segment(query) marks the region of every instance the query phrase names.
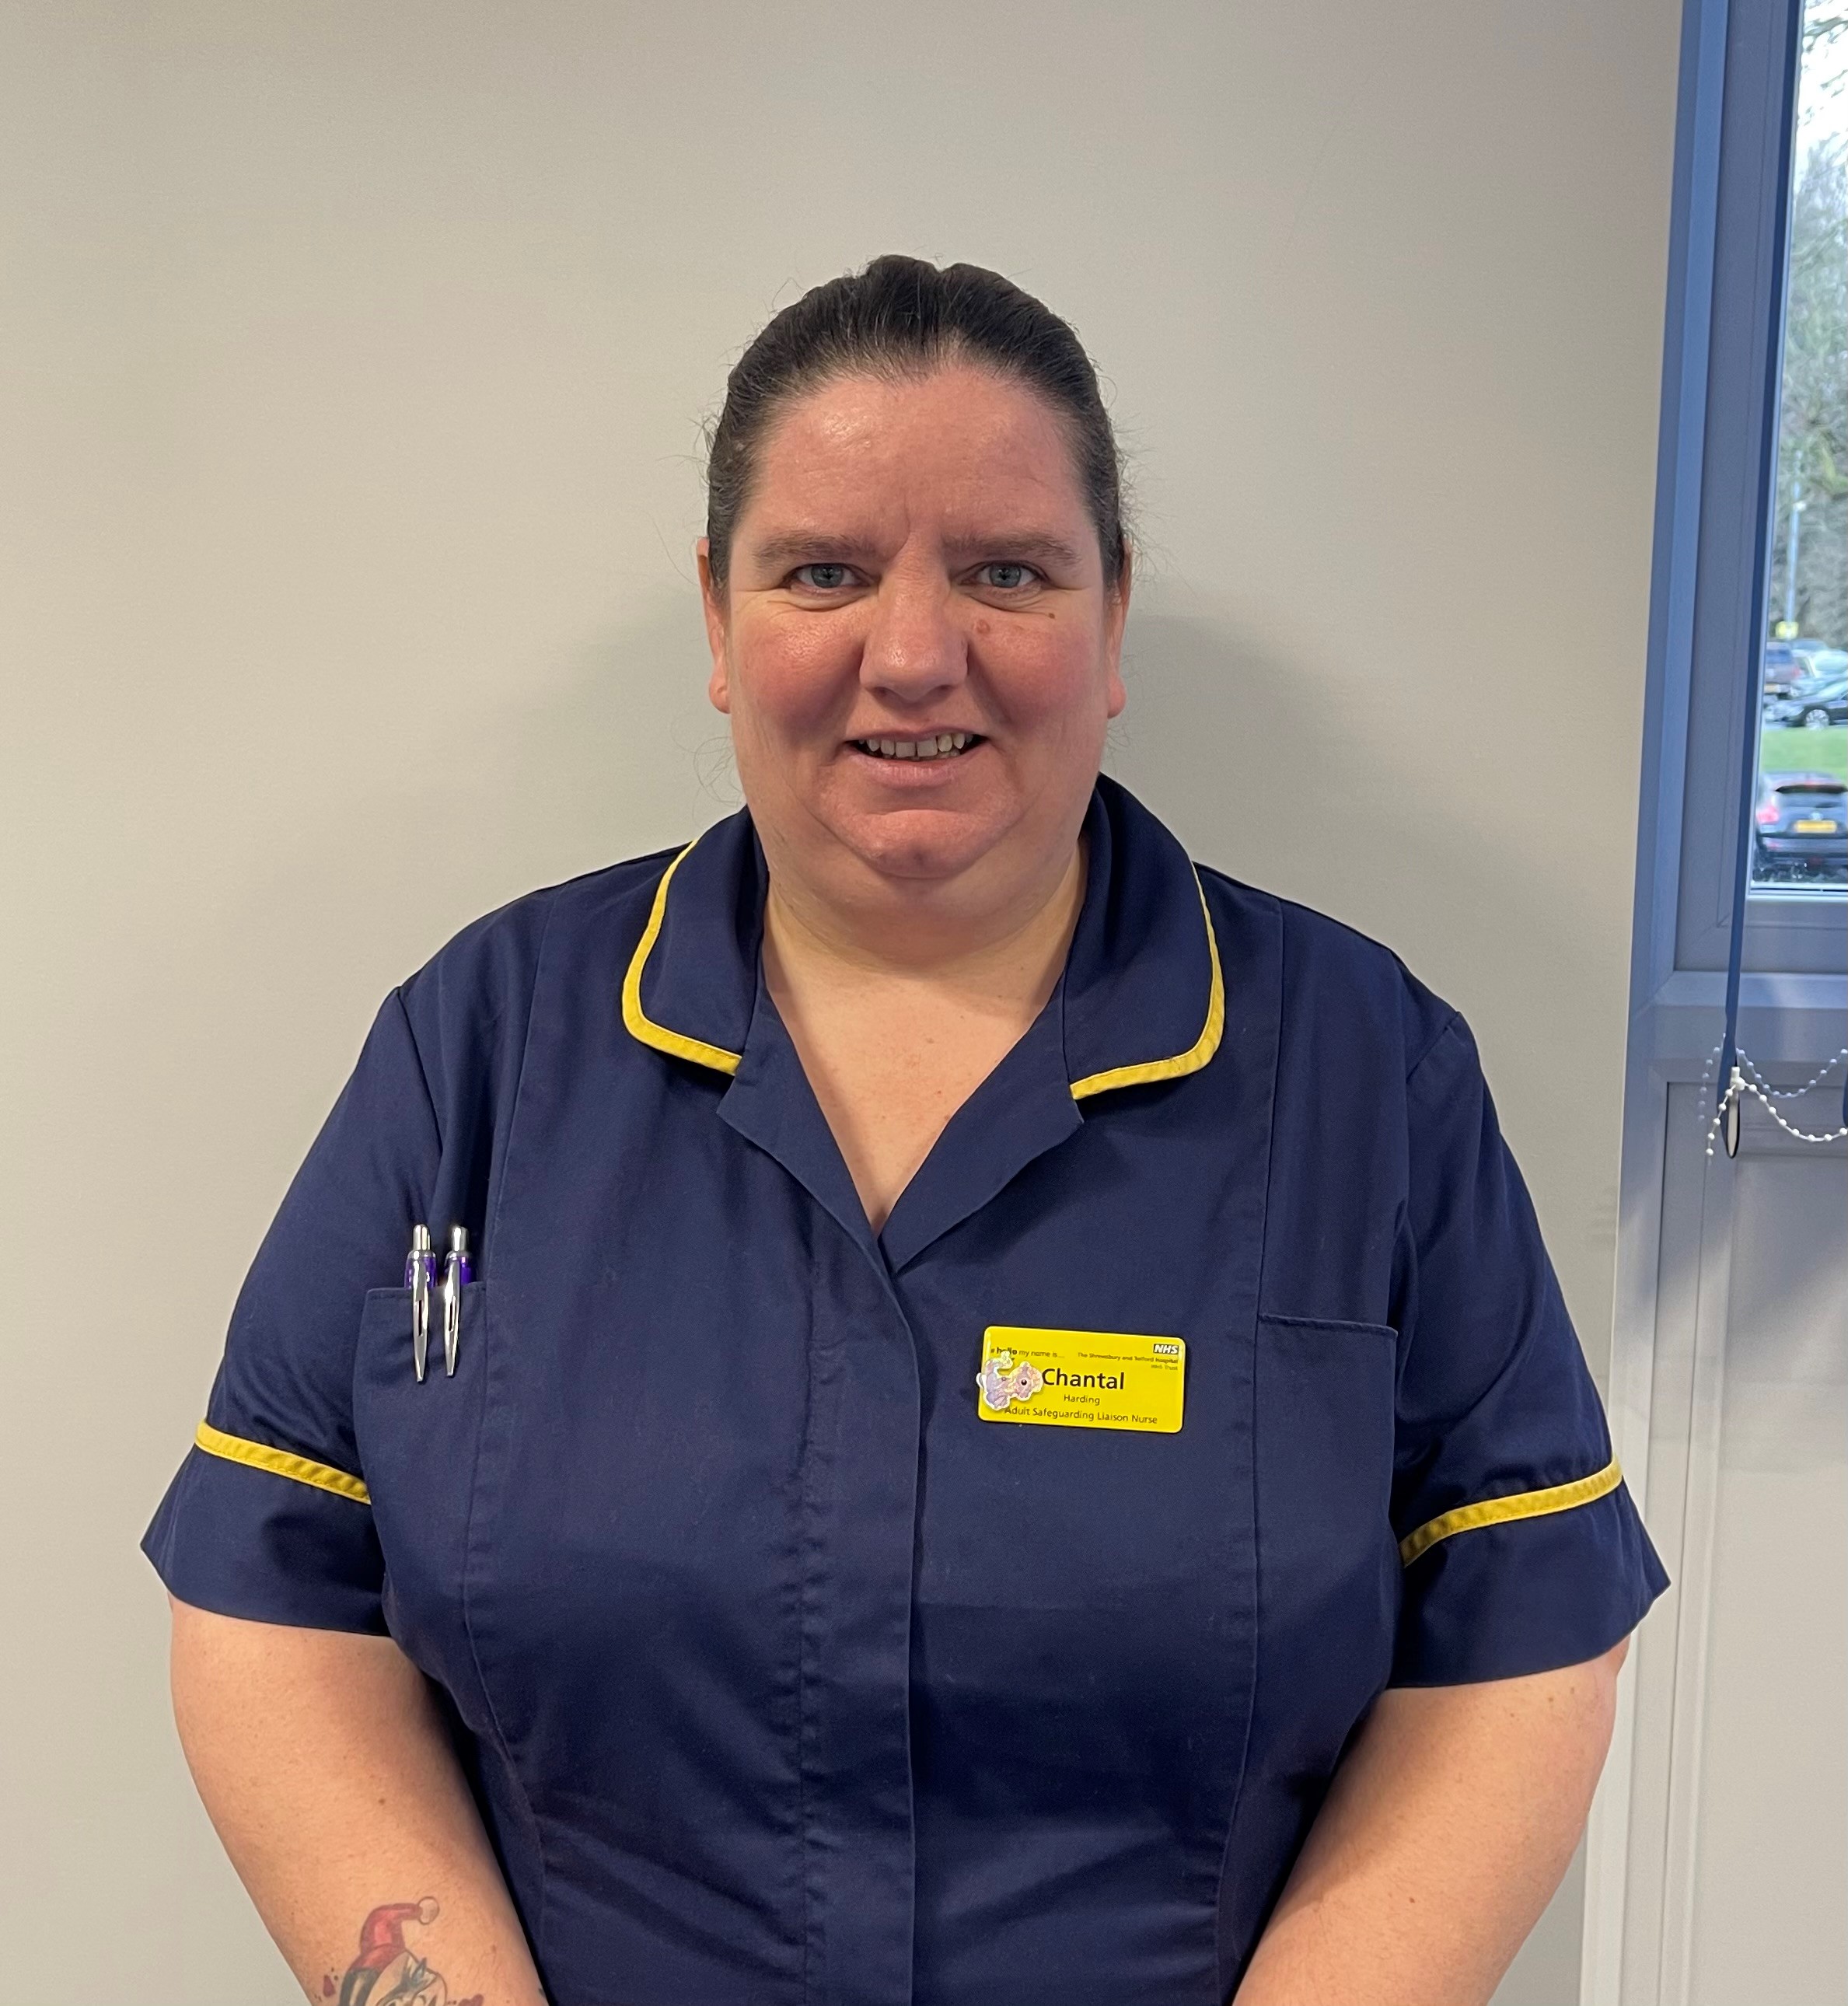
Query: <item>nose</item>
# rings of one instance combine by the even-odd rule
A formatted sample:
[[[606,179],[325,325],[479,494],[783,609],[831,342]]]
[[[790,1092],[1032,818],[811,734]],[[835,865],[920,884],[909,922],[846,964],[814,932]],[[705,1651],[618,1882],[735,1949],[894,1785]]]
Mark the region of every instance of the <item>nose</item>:
[[[910,704],[924,702],[962,683],[968,672],[966,638],[953,618],[948,579],[896,568],[881,582],[862,648],[860,678],[862,686]]]

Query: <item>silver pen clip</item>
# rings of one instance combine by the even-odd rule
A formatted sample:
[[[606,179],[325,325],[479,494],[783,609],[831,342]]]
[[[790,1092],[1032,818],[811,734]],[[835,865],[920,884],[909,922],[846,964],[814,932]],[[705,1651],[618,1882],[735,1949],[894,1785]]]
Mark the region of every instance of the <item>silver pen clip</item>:
[[[435,1258],[430,1233],[425,1224],[414,1226],[411,1248],[406,1262],[405,1280],[410,1293],[412,1346],[416,1379],[421,1382],[425,1378],[429,1333],[430,1293],[435,1272]]]
[[[459,1226],[452,1226],[449,1248],[445,1257],[442,1286],[445,1365],[446,1376],[455,1375],[459,1346],[462,1293],[463,1287],[472,1280],[472,1266],[468,1251],[468,1237],[466,1229]]]

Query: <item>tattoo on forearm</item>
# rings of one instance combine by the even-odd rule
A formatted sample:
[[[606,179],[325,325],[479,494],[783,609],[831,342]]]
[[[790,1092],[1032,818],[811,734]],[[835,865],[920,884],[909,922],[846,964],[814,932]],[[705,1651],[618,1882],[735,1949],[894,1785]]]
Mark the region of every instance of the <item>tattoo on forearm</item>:
[[[443,1977],[404,1941],[408,1926],[428,1926],[436,1920],[440,1907],[435,1899],[427,1896],[417,1902],[382,1904],[369,1913],[360,1931],[358,1954],[342,1977],[329,1971],[322,1980],[322,1997],[340,2006],[484,2006],[481,1994],[460,1999],[452,1997]]]

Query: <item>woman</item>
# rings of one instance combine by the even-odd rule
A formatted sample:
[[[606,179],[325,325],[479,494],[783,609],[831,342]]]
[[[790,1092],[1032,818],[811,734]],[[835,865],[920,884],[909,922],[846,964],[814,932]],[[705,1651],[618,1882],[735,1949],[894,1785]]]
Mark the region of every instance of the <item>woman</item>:
[[[473,926],[393,994],[255,1262],[199,1438],[148,1537],[174,1601],[176,1707],[201,1793],[263,1916],[311,1995],[338,1982],[336,1948],[378,1904],[441,1903],[415,1947],[429,1973],[494,2006],[938,2006],[1484,2001],[1568,1860],[1605,1748],[1622,1642],[1665,1581],[1635,1515],[1465,1026],[1381,947],[1203,868],[1100,768],[1130,592],[1114,447],[1090,365],[1067,326],[995,274],[891,258],[813,291],[770,323],[734,370],[713,442],[701,571],[716,706],[729,716],[747,809],[689,845],[534,895]],[[415,1368],[404,1251],[417,1224],[471,1237],[452,1370]]]

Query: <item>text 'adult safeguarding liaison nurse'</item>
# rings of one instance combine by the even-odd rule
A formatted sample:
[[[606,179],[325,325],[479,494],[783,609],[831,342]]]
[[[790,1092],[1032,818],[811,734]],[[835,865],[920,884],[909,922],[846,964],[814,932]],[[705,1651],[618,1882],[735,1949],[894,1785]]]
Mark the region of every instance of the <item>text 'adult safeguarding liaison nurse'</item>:
[[[734,371],[714,441],[701,567],[716,706],[730,716],[746,808],[689,844],[536,893],[471,926],[392,994],[250,1271],[201,1431],[146,1542],[175,1600],[175,1695],[188,1756],[230,1854],[309,1997],[359,2006],[1448,2006],[1484,2001],[1565,1869],[1604,1753],[1622,1642],[1665,1582],[1614,1463],[1603,1417],[1463,1022],[1378,945],[1202,866],[1100,767],[1130,591],[1115,449],[1091,365],[1066,324],[995,274],[892,257],[814,290],[773,320]],[[470,1235],[452,1371],[414,1372],[404,1252],[417,1225]]]

